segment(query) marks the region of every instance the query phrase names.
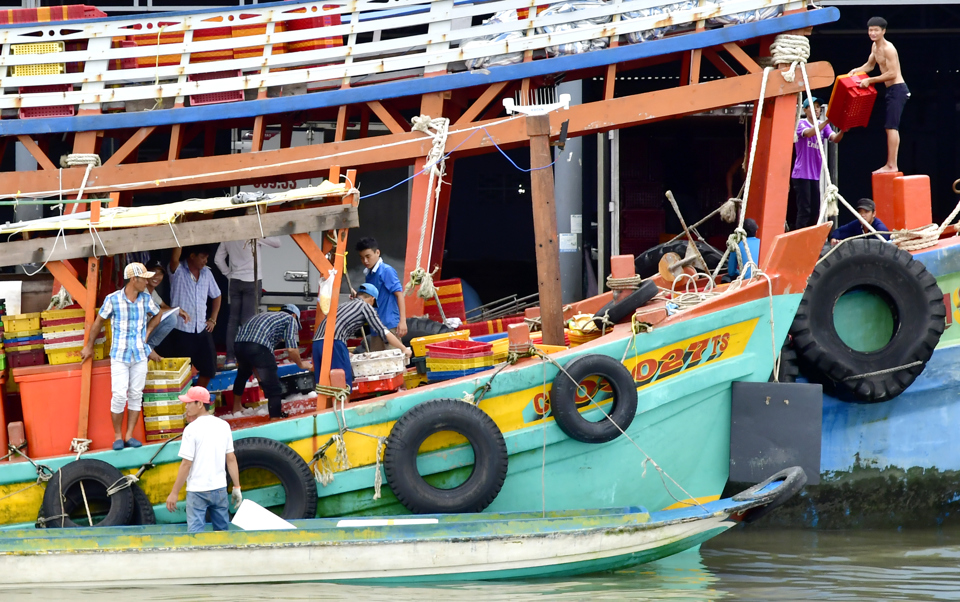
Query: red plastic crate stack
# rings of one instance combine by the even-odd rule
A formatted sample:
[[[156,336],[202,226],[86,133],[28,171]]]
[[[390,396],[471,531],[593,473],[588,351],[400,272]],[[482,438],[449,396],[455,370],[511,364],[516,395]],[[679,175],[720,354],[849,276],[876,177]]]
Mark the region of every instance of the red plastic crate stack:
[[[373,380],[355,380],[351,391],[350,400],[358,400],[368,398],[380,393],[388,393],[397,391],[403,385],[404,379],[403,372],[390,378]]]
[[[470,330],[470,337],[480,336],[505,332],[510,324],[520,323],[524,320],[523,316],[515,316],[481,322],[466,324],[462,327]]]
[[[621,252],[637,254],[659,243],[660,234],[664,231],[665,213],[662,209],[629,209],[620,211],[620,220],[621,235],[620,242]]]
[[[316,326],[316,309],[301,310],[300,322],[301,328],[299,332],[299,342],[301,347],[311,348]]]
[[[89,18],[103,17],[108,16],[94,6],[80,5],[69,5],[67,6],[59,6],[35,8],[27,8],[0,10],[0,25],[57,21],[75,20]]]
[[[19,119],[61,117],[71,117],[75,115],[76,105],[69,105],[19,108]],[[72,84],[65,84],[63,85],[33,86],[19,88],[19,94],[68,92],[73,90]]]
[[[867,126],[877,95],[876,89],[871,85],[866,88],[860,88],[859,83],[868,76],[864,74],[856,74],[851,76],[839,76],[833,89],[828,107],[828,118],[831,123],[842,130],[846,130],[856,127],[863,127]]]
[[[190,95],[190,106],[198,106],[243,101],[244,99],[244,93],[241,89],[236,91],[216,92]],[[237,70],[235,71],[229,71],[195,74],[188,76],[188,81],[192,82],[214,80],[240,76],[241,72]]]

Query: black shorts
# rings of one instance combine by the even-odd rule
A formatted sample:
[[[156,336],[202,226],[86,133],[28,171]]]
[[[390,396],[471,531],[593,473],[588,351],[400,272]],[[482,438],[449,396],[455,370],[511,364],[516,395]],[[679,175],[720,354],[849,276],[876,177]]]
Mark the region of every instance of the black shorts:
[[[200,333],[188,333],[175,328],[166,339],[173,339],[167,346],[172,357],[189,357],[193,366],[198,370],[199,376],[203,377],[212,378],[216,375],[216,353],[212,333],[204,331]]]
[[[892,130],[898,130],[902,113],[905,105],[911,95],[905,83],[887,85],[885,100],[886,99],[885,129]]]

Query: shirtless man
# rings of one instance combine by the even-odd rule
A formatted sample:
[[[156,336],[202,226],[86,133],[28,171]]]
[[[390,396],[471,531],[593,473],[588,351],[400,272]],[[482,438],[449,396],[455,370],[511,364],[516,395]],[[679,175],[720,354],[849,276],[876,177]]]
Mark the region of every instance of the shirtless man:
[[[870,56],[865,64],[850,71],[850,75],[860,72],[870,73],[878,64],[881,72],[880,76],[864,78],[859,84],[862,89],[879,82],[884,82],[886,87],[886,109],[885,126],[887,137],[888,154],[886,164],[873,173],[894,172],[899,171],[897,163],[900,142],[899,125],[902,112],[910,94],[902,76],[897,49],[884,38],[888,22],[880,17],[874,17],[868,20],[868,35],[873,42]]]

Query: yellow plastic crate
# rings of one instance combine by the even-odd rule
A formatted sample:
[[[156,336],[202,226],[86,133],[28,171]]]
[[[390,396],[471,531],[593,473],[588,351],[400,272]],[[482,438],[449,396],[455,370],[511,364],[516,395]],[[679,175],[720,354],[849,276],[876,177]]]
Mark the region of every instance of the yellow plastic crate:
[[[65,64],[61,63],[48,63],[44,64],[18,65],[12,67],[13,75],[18,77],[56,75],[61,74],[65,72]]]
[[[150,402],[144,401],[142,405],[142,411],[145,418],[165,416],[167,417],[174,416],[182,416],[184,412],[184,404],[178,400],[169,400],[165,401],[158,401]]]
[[[47,42],[20,44],[15,44],[11,45],[12,55],[23,55],[46,54],[64,52],[64,42],[60,41],[58,42]]]
[[[534,347],[547,355],[567,350],[566,346],[549,345],[539,344],[535,344]]]
[[[85,309],[63,309],[61,310],[50,310],[42,312],[40,315],[43,320],[57,320],[79,318],[85,318]]]
[[[160,362],[152,361],[148,361],[148,371],[146,379],[146,383],[155,385],[164,384],[179,385],[186,382],[191,374],[191,366],[189,358],[164,358]]]
[[[492,341],[491,340],[492,347],[492,351],[494,356],[505,355],[509,350],[509,337],[506,337]]]
[[[470,330],[462,330],[452,332],[415,338],[409,342],[415,356],[422,357],[426,355],[426,345],[429,344],[453,340],[469,340]]]
[[[172,415],[148,416],[144,418],[144,423],[145,431],[149,432],[154,431],[160,431],[174,429],[181,429],[185,427],[185,421],[182,415]]]
[[[44,349],[44,345],[41,340],[41,342],[37,344],[27,345],[6,348],[8,349],[5,350],[11,353],[16,353],[40,349]]]
[[[41,335],[41,330],[28,330],[16,332],[14,331],[8,331],[4,333],[4,338],[7,339],[17,338],[32,337]]]
[[[146,442],[155,442],[162,441],[176,437],[183,433],[180,431],[178,432],[171,432],[149,433],[146,434]]]
[[[422,383],[427,383],[427,376],[419,374],[414,368],[414,370],[408,371],[404,374],[404,387],[409,390],[417,387]]]
[[[30,331],[39,331],[41,327],[40,322],[40,313],[23,314],[3,316],[2,319],[5,333],[10,333]]]
[[[43,326],[41,329],[43,333],[55,333],[73,331],[83,331],[83,323],[78,323],[74,324],[64,324],[52,326]]]
[[[492,366],[494,358],[492,355],[475,358],[451,359],[433,359],[428,356],[426,362],[427,369],[431,371],[455,371]]]
[[[78,363],[82,361],[80,347],[75,348],[61,349],[46,352],[48,363],[52,365],[59,365],[71,363]],[[94,346],[94,360],[103,360],[105,356],[104,344]]]

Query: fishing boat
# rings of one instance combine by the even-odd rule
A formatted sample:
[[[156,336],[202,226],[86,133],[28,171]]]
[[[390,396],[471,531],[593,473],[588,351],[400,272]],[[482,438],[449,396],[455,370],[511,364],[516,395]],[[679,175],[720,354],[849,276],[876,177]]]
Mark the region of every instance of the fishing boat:
[[[0,532],[0,589],[79,587],[135,587],[324,581],[368,583],[398,583],[506,579],[572,575],[626,567],[663,558],[696,546],[736,525],[769,512],[801,488],[806,478],[801,468],[784,471],[731,498],[666,511],[650,512],[640,507],[568,511],[496,513],[377,518],[297,520],[284,529],[209,531],[188,535],[182,525],[88,528],[61,530],[10,530]]]
[[[728,477],[731,383],[768,381],[829,228],[825,225],[782,235],[783,134],[805,82],[819,88],[834,81],[828,63],[797,64],[769,49],[775,37],[837,19],[836,8],[809,10],[800,2],[752,0],[671,4],[668,17],[650,0],[549,9],[516,0],[468,3],[412,1],[343,4],[296,1],[136,18],[101,17],[49,25],[46,19],[4,26],[2,69],[0,104],[3,140],[20,143],[41,169],[0,174],[0,185],[10,205],[61,204],[62,215],[12,224],[0,251],[1,264],[43,263],[92,323],[109,255],[266,236],[289,236],[321,274],[333,273],[333,290],[340,291],[349,228],[357,226],[360,172],[384,165],[414,164],[405,276],[429,274],[440,262],[450,188],[441,177],[458,154],[530,144],[537,245],[542,249],[540,311],[545,345],[487,370],[354,403],[337,392],[326,348],[315,406],[289,419],[235,428],[246,497],[289,518],[413,513],[562,511],[637,504],[668,510],[717,501]],[[628,272],[616,274],[634,284],[561,307],[550,155],[550,142],[744,102],[757,102],[751,197],[742,199],[740,217],[755,215],[765,230],[756,275],[724,285],[676,285],[666,298]],[[184,522],[183,501],[172,514],[162,504],[174,481],[179,443],[175,440],[112,451],[103,387],[107,363],[15,367],[10,376],[21,387],[25,431],[0,466],[0,525],[62,527],[72,523]],[[138,193],[236,185],[317,174],[326,175],[327,187],[312,194],[223,197],[149,212],[134,207]],[[618,69],[677,60],[685,86],[616,97],[613,82]],[[623,313],[597,337],[573,348],[562,345],[562,319],[577,314],[600,314],[605,308]],[[568,106],[552,87],[560,73],[567,78],[605,76],[611,84],[602,102]],[[290,147],[290,133],[299,114],[330,117],[336,125],[332,143]],[[216,128],[251,128],[251,152],[217,154]],[[170,136],[165,159],[139,162],[138,146],[157,133]],[[701,82],[699,60],[724,52],[727,78]],[[46,139],[73,142],[58,169]],[[269,125],[279,125],[280,150],[262,150]],[[203,134],[204,156],[184,158],[183,146]],[[361,138],[346,140],[351,111],[359,109]],[[371,118],[389,134],[367,136]],[[757,44],[764,67],[742,49]],[[492,13],[500,17],[472,27],[472,18]],[[397,109],[412,106],[419,112],[409,122]],[[411,314],[423,310],[421,299],[409,297]],[[241,216],[225,216],[233,208],[253,210]],[[336,294],[326,320],[336,321]],[[309,234],[327,232],[319,245]]]

